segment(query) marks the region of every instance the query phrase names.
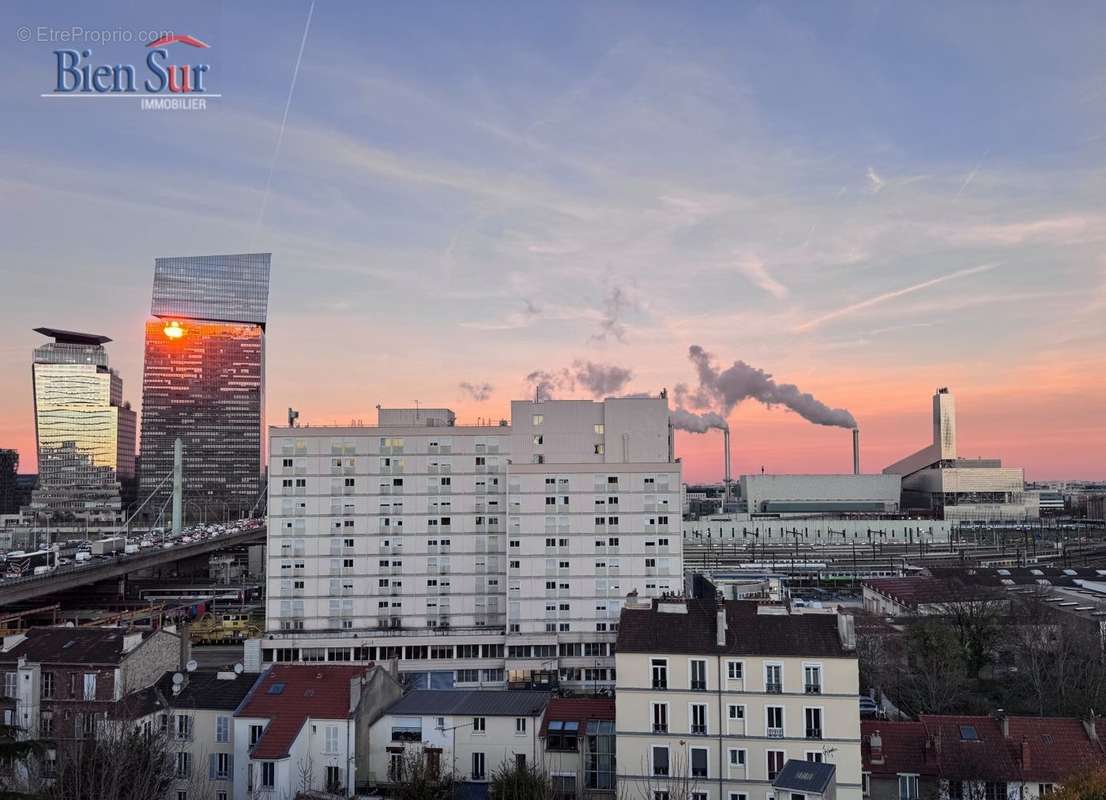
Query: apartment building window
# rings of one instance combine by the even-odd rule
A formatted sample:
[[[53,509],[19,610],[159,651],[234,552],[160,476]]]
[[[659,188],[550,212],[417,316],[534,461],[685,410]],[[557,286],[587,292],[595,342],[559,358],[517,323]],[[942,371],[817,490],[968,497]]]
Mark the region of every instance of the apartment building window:
[[[743,662],[737,661],[729,661],[727,664],[727,676],[729,680],[743,680]]]
[[[339,753],[339,728],[335,725],[328,725],[325,729],[324,753],[332,755]]]
[[[266,761],[261,763],[261,777],[260,784],[262,788],[271,788],[275,787],[275,762]]]
[[[666,703],[652,703],[653,733],[668,733],[668,707]]]
[[[769,738],[784,738],[784,708],[781,706],[768,706],[766,709],[766,736]]]
[[[253,724],[249,726],[249,747],[252,747],[257,744],[261,737],[264,729],[264,725]]]
[[[96,691],[97,675],[94,673],[85,673],[83,677],[83,699],[86,701],[94,701],[96,698]]]
[[[4,691],[4,696],[8,698],[16,698],[18,693],[17,688],[17,680],[18,676],[16,672],[5,672]]]
[[[822,739],[822,709],[815,707],[809,707],[804,709],[805,725],[805,737],[808,739]]]
[[[515,735],[525,735],[527,731],[527,721],[525,717],[521,718],[516,718],[515,723]]]
[[[768,780],[774,780],[782,769],[787,756],[784,751],[770,750],[766,754]]]
[[[655,776],[665,776],[669,775],[669,751],[667,746],[654,746],[652,749],[652,774]]]
[[[742,768],[746,766],[747,752],[745,749],[731,748],[729,751],[729,763],[731,767],[738,768]]]
[[[41,697],[44,699],[51,699],[55,697],[56,683],[54,672],[42,672]]]
[[[191,760],[192,756],[190,752],[184,751],[176,753],[176,777],[180,779],[188,779],[191,775]]]
[[[693,691],[706,691],[707,687],[706,670],[707,666],[705,660],[699,659],[691,659],[689,663],[690,689]]]
[[[472,755],[472,765],[471,778],[474,780],[485,780],[485,754],[481,752],[474,752]]]
[[[212,762],[211,767],[211,778],[218,780],[225,780],[229,779],[232,771],[231,766],[232,755],[228,753],[218,753],[211,755]]]
[[[191,716],[180,714],[176,718],[176,738],[183,741],[192,739],[192,720]]]
[[[534,414],[532,417],[532,425],[536,427],[542,425],[544,421],[544,416],[540,414]]]
[[[1007,784],[1004,782],[986,782],[984,785],[984,800],[1006,800],[1008,796]],[[916,788],[917,782],[917,776],[913,776]],[[917,797],[916,793],[913,797]]]
[[[820,694],[822,682],[821,679],[821,665],[804,665],[804,692],[808,694]]]
[[[919,776],[916,774],[898,774],[899,800],[918,800],[919,794]],[[1005,800],[1005,791],[1001,796]]]
[[[729,800],[748,800],[747,794],[743,793],[731,792],[729,795]]]
[[[743,721],[745,717],[745,709],[744,705],[730,704],[728,707],[728,718],[735,721],[739,720]]]
[[[668,665],[666,659],[651,659],[652,675],[652,689],[667,689],[668,685]]]
[[[806,760],[809,762],[818,763],[822,763],[824,760],[824,753],[821,751],[806,751]]]
[[[691,704],[689,714],[690,722],[690,733],[698,735],[707,735],[707,706],[704,704]]]
[[[699,791],[697,792],[690,792],[690,800],[708,800],[709,796],[708,793]]]
[[[690,749],[690,770],[692,778],[708,778],[708,751],[706,748],[694,747]]]
[[[473,717],[472,728],[474,734],[484,734],[486,731],[486,719],[483,717]]]
[[[330,765],[326,767],[325,776],[325,788],[327,792],[335,794],[341,785],[341,767]]]
[[[766,664],[764,668],[765,672],[765,689],[766,693],[782,693],[783,689],[782,668],[782,664]]]

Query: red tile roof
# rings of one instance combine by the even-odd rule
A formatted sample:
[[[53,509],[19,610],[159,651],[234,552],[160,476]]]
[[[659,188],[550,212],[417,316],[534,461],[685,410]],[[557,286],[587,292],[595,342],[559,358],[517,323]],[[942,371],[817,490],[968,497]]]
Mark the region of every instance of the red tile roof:
[[[270,720],[262,736],[251,751],[250,757],[254,759],[280,759],[288,756],[289,750],[307,719],[347,719],[350,715],[350,681],[369,672],[372,667],[362,666],[315,665],[297,665],[279,664],[273,666],[256,684],[236,713],[235,717],[262,718]],[[281,688],[274,692],[271,688],[281,684]]]
[[[863,769],[875,775],[895,775],[899,773],[912,773],[936,778],[937,766],[935,755],[932,751],[927,754],[926,748],[927,736],[925,728],[920,722],[897,722],[861,720]],[[883,763],[872,763],[871,736],[878,732],[882,741]]]
[[[989,587],[967,584],[955,579],[939,579],[921,576],[897,578],[883,578],[869,579],[862,582],[862,587],[868,587],[904,606],[915,608],[919,605],[945,603],[986,598],[994,595],[995,590]]]
[[[1007,717],[1005,733],[1002,720],[991,716],[921,715],[918,722],[895,723],[880,721],[861,721],[864,770],[877,775],[912,773],[951,780],[984,780],[1015,782],[1063,783],[1070,775],[1095,764],[1106,765],[1106,750],[1101,737],[1106,731],[1099,725],[1098,738],[1091,739],[1080,720],[1073,718]],[[884,764],[872,764],[871,735],[878,731],[883,743]]]
[[[539,736],[546,736],[549,720],[578,721],[580,733],[586,732],[586,723],[590,720],[608,720],[613,721],[615,717],[615,700],[606,698],[554,698],[550,700],[543,717]]]

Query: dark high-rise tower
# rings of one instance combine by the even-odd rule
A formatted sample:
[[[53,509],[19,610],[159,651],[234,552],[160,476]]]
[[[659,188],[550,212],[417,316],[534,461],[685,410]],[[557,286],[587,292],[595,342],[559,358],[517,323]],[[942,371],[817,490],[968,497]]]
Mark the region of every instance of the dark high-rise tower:
[[[250,511],[261,493],[264,438],[264,343],[271,253],[165,258],[156,259],[151,313],[155,317],[146,323],[139,500],[157,491],[145,510],[156,517],[170,493],[174,440],[180,436],[184,446],[184,511],[186,519],[220,520]]]

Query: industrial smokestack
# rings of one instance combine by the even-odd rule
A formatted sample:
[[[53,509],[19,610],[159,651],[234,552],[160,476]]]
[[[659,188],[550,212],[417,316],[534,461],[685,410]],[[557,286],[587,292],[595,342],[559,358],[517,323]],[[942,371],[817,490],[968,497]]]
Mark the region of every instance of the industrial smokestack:
[[[859,440],[859,428],[853,428],[852,431],[853,467],[853,475],[860,475],[860,463]]]
[[[729,501],[730,497],[731,477],[731,446],[730,431],[728,427],[723,429],[724,447],[724,484],[723,511],[725,508],[725,503]]]

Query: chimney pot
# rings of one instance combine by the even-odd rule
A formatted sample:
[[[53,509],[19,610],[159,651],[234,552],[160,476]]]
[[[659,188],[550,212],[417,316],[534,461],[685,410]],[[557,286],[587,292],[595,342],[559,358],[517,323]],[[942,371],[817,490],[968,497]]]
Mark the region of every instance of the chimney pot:
[[[872,764],[884,764],[884,758],[882,748],[882,737],[877,729],[870,737],[870,751]]]

